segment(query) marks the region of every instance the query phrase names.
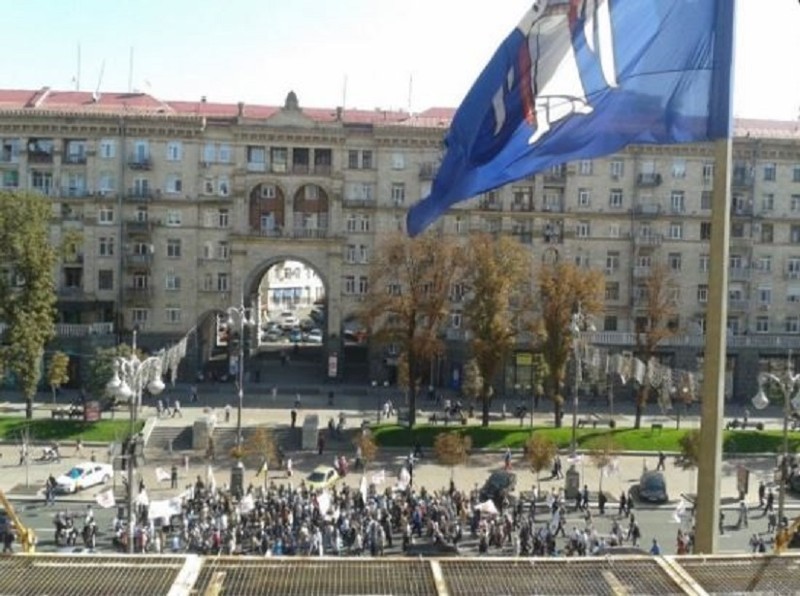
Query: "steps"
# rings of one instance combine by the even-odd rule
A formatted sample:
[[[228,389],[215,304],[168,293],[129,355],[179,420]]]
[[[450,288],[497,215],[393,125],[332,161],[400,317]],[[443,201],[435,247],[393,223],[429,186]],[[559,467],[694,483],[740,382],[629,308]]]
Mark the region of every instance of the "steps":
[[[160,450],[167,451],[171,440],[173,451],[188,450],[192,449],[192,439],[193,435],[191,426],[176,427],[172,426],[161,426],[157,424],[151,433],[145,449],[152,450]]]
[[[292,429],[287,426],[270,427],[270,431],[274,440],[276,445],[281,447],[285,451],[294,451],[300,449],[301,431],[299,428]],[[215,446],[217,453],[226,453],[236,445],[237,431],[235,426],[218,426],[214,432]],[[255,431],[257,427],[243,427],[242,432],[243,442],[246,444]]]

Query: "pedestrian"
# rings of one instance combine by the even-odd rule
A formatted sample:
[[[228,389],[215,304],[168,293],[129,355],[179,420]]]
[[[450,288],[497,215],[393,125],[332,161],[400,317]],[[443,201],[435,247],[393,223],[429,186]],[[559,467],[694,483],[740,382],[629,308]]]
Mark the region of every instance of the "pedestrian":
[[[196,385],[192,385],[190,389],[190,403],[197,403],[198,401],[198,391]]]
[[[766,502],[764,508],[764,513],[768,513],[773,511],[774,505],[774,494],[772,488],[769,488],[767,493]]]
[[[172,418],[178,416],[182,418],[182,414],[181,410],[180,401],[176,398],[173,403],[173,409]]]
[[[600,515],[605,515],[605,506],[607,502],[607,498],[603,491],[600,491],[598,495],[598,506]]]
[[[749,417],[749,409],[745,408],[743,416],[742,430],[746,429],[748,423]]]
[[[18,465],[21,466],[28,461],[28,446],[26,442],[23,442],[20,447],[19,452],[20,456]]]
[[[212,461],[215,461],[215,445],[213,437],[208,437],[206,457]]]
[[[589,492],[588,485],[585,484],[582,491],[581,496],[581,501],[580,506],[581,510],[588,510],[589,504]]]
[[[762,479],[759,483],[758,489],[759,505],[759,509],[764,507],[766,491],[766,487]]]
[[[297,409],[300,409],[301,405],[301,398],[299,393],[297,393],[295,397],[294,407]]]
[[[178,484],[178,469],[177,465],[173,462],[171,469],[170,482],[171,480],[171,489],[176,489]]]
[[[511,452],[509,447],[507,447],[504,454],[504,467],[507,471],[511,469]]]
[[[665,464],[666,456],[663,451],[659,451],[658,454],[658,462],[656,467],[656,471],[664,471],[665,469]]]
[[[225,421],[226,423],[230,422],[231,410],[232,409],[230,405],[231,404],[226,404],[224,408]]]
[[[323,434],[320,432],[318,435],[317,448],[318,446],[318,455],[323,455],[325,443],[325,439]]]
[[[296,426],[297,416],[297,410],[293,408],[290,412],[291,422],[290,426],[293,430]]]
[[[357,444],[356,447],[354,466],[354,471],[358,471],[362,469],[362,450],[361,446]]]
[[[46,482],[46,505],[55,505],[55,495],[57,484],[54,475],[50,474]]]
[[[724,523],[725,519],[724,512],[720,509],[718,521],[718,526],[719,532],[722,536],[724,533]]]
[[[626,493],[623,491],[620,496],[619,502],[618,515],[620,517],[626,513],[627,509],[627,500]]]
[[[274,384],[271,390],[271,395],[273,403],[277,402],[276,401],[277,395],[277,386],[274,386]]]
[[[334,404],[334,391],[332,390],[331,389],[328,393],[328,405],[333,406]]]
[[[739,518],[737,524],[737,528],[745,527],[746,529],[748,526],[748,508],[746,502],[742,499],[739,504]]]
[[[287,478],[291,478],[293,474],[293,463],[291,458],[287,458],[286,461],[286,470]]]
[[[74,457],[78,458],[82,458],[83,456],[83,442],[81,438],[79,437],[76,441],[76,447]]]
[[[656,538],[653,538],[652,543],[652,545],[649,551],[650,555],[656,556],[661,555],[661,549]]]

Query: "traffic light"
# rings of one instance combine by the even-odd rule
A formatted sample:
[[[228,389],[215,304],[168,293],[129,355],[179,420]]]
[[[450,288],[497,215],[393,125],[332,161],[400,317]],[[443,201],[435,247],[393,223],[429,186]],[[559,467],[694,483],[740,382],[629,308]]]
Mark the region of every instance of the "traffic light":
[[[229,337],[229,329],[225,315],[221,314],[216,314],[216,347],[224,347],[228,345]]]

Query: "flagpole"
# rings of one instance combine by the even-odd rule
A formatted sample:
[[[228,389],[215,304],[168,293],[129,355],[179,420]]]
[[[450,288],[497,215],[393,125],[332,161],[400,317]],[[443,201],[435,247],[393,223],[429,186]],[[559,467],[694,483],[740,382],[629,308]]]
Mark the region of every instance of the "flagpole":
[[[724,398],[727,345],[728,268],[730,227],[730,174],[732,154],[732,87],[734,18],[735,2],[731,0],[718,0],[716,7],[716,22],[714,44],[715,66],[710,105],[712,137],[717,139],[714,145],[714,172],[712,198],[709,281],[709,298],[706,313],[706,334],[702,391],[700,442],[698,462],[696,524],[693,552],[700,554],[713,554],[717,551],[721,501],[720,494],[724,408]]]

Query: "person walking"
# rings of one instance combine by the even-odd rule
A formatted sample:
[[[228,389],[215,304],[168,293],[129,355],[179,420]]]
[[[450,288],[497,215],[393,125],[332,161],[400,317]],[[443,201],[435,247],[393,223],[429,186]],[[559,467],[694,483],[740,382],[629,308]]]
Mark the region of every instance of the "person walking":
[[[296,428],[297,416],[297,410],[293,408],[290,412],[291,423],[290,426],[292,429]]]
[[[78,458],[82,458],[83,456],[83,442],[81,438],[79,437],[76,441],[76,447],[74,457]]]
[[[746,502],[742,499],[739,504],[739,518],[737,522],[737,528],[748,528],[748,508]]]
[[[658,462],[656,467],[656,471],[665,471],[665,466],[666,456],[663,451],[659,451],[658,454]]]
[[[325,440],[324,435],[321,431],[318,435],[317,448],[318,446],[318,455],[323,455],[325,444]]]
[[[649,551],[649,554],[655,556],[661,555],[661,548],[656,538],[653,538],[652,543],[652,545]]]
[[[228,423],[230,422],[230,418],[232,409],[230,404],[229,403],[225,405],[224,410],[225,422]]]
[[[174,400],[173,407],[172,418],[177,417],[175,416],[183,417],[182,415],[180,402],[177,398]]]
[[[759,505],[759,509],[764,507],[766,492],[766,487],[763,480],[759,482],[758,491]]]
[[[504,454],[504,469],[507,471],[511,469],[511,452],[509,447],[507,447]]]
[[[176,489],[178,484],[178,469],[177,464],[173,463],[171,468],[170,481],[170,485],[171,489]]]

